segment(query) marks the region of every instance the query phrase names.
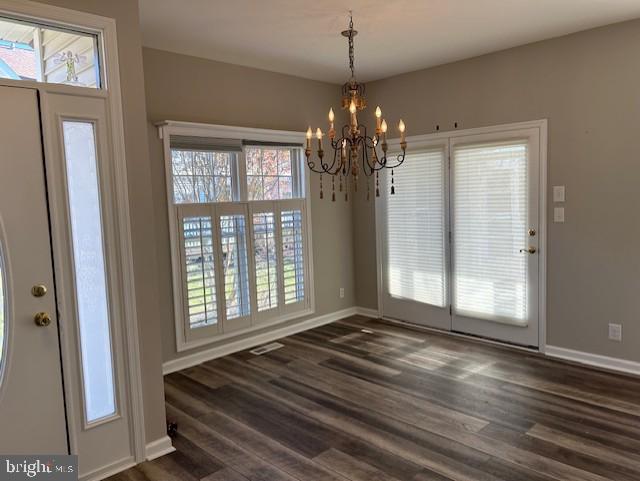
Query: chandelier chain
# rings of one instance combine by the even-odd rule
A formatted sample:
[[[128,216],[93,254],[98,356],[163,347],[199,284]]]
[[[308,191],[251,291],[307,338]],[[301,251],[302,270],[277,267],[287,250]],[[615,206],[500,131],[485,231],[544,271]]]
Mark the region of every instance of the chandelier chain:
[[[355,80],[354,67],[354,40],[353,42],[354,34],[354,28],[352,14],[350,10],[349,37],[348,35],[349,55],[349,65],[351,72],[351,80]]]

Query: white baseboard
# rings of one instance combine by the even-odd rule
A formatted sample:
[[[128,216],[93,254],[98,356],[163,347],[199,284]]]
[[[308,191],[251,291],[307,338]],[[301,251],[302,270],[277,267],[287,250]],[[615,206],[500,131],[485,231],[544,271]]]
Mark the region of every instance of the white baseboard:
[[[177,359],[163,363],[163,374],[167,374],[200,364],[204,362],[270,342],[342,319],[354,315],[359,312],[355,306],[342,310],[309,319],[289,326],[277,328],[264,333],[233,341],[232,340],[222,345],[194,353],[185,355]]]
[[[137,464],[132,456],[127,457],[100,468],[99,468],[78,477],[79,481],[100,481],[132,467]]]
[[[375,319],[381,318],[381,315],[377,309],[373,309],[361,307],[356,307],[356,314],[366,317],[372,318]]]
[[[640,376],[640,363],[617,358],[599,355],[555,346],[547,345],[545,353],[548,357],[566,360],[582,364],[630,374]]]
[[[165,436],[146,444],[145,455],[147,462],[157,458],[175,451],[175,449],[172,444],[171,438],[168,436]]]

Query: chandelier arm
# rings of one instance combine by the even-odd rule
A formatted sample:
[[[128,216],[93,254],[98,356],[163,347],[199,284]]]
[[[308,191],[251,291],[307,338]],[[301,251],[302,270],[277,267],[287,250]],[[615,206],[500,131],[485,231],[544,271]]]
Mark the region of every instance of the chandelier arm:
[[[321,167],[319,170],[316,166],[316,162],[309,160],[307,160],[307,165],[310,170],[315,173],[322,174],[328,173],[324,168],[322,163],[321,162]]]
[[[369,178],[374,172],[373,167],[369,160],[369,146],[366,144],[372,139],[368,137],[363,137],[362,142],[363,146],[362,150],[363,170],[364,174]]]

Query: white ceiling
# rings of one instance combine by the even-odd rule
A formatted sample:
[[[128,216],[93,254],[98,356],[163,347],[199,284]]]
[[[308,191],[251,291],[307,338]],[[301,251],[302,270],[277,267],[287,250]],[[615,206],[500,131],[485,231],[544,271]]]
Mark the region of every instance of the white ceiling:
[[[349,9],[353,9],[355,26],[360,34],[355,38],[356,74],[359,80],[367,81],[441,64],[594,27],[640,17],[640,0],[140,0],[143,45],[147,46],[221,61],[342,84],[348,77],[347,40],[339,34],[347,27]]]

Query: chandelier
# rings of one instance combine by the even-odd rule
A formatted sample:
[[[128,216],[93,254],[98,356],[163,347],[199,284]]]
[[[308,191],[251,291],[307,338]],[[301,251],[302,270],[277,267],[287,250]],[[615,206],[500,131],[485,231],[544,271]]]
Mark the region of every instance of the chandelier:
[[[393,175],[394,170],[404,162],[406,150],[405,124],[401,119],[398,125],[401,153],[387,157],[388,148],[387,137],[387,121],[383,118],[379,105],[375,111],[376,124],[375,135],[369,136],[365,125],[359,123],[357,114],[366,108],[365,85],[356,81],[354,70],[354,37],[358,34],[353,25],[353,20],[351,12],[348,30],[343,31],[342,35],[348,38],[350,78],[342,87],[342,110],[349,110],[349,123],[343,126],[338,137],[334,125],[335,114],[332,107],[329,112],[329,127],[328,134],[331,151],[327,157],[323,149],[323,132],[319,127],[315,133],[317,141],[317,160],[312,157],[312,145],[313,133],[310,126],[306,133],[306,144],[305,153],[307,165],[311,171],[320,174],[320,199],[324,198],[323,183],[323,174],[331,175],[332,191],[332,201],[336,199],[335,186],[337,177],[339,181],[339,189],[342,193],[344,184],[345,200],[348,200],[349,178],[353,181],[354,192],[358,191],[358,179],[362,172],[367,178],[367,200],[370,200],[370,179],[375,175],[375,195],[380,197],[379,180],[379,173],[383,168],[391,169],[391,182],[390,193],[395,195],[395,187]]]

